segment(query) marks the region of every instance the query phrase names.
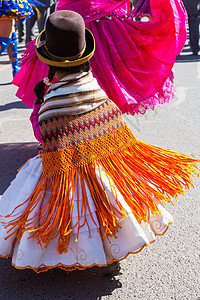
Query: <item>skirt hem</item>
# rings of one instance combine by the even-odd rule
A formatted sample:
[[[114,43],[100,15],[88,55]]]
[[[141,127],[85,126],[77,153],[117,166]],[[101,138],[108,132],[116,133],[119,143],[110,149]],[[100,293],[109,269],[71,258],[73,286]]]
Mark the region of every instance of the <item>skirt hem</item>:
[[[131,252],[128,252],[126,255],[119,259],[113,259],[105,264],[100,265],[95,263],[89,266],[85,266],[77,265],[76,264],[68,266],[63,264],[64,263],[59,263],[53,266],[49,266],[42,264],[40,266],[36,267],[32,267],[29,265],[28,265],[24,267],[20,267],[16,265],[12,262],[11,265],[17,269],[23,270],[24,269],[29,269],[33,270],[37,273],[39,273],[47,271],[55,268],[59,268],[68,272],[78,270],[83,270],[88,269],[94,267],[104,267],[117,261],[121,261],[125,259],[131,254],[136,254],[142,251],[145,247],[150,246],[155,242],[157,241],[156,237],[154,240],[150,241],[148,242],[150,243],[144,243],[143,245],[139,250]],[[169,222],[165,229],[162,233],[159,233],[159,234],[154,231],[155,236],[161,236],[165,234],[169,228],[170,225],[174,223],[174,218],[173,221]],[[11,255],[5,255],[7,256],[0,255],[1,258],[9,258],[13,256]]]

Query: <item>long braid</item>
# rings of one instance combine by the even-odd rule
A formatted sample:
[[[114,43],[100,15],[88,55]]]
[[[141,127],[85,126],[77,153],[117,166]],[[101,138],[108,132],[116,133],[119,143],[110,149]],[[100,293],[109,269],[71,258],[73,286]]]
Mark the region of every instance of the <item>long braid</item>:
[[[34,89],[35,94],[37,98],[35,102],[35,104],[39,104],[43,102],[44,100],[44,96],[46,84],[44,78],[43,80],[37,83]],[[47,77],[48,81],[50,82],[52,81],[55,74],[57,70],[57,68],[53,66],[49,66],[49,71]]]
[[[80,72],[81,71],[88,72],[90,68],[90,63],[89,61],[81,65],[74,67],[61,67],[49,66],[49,71],[47,77],[47,82],[51,82],[56,72],[56,71],[72,73]],[[44,98],[45,88],[47,83],[44,82],[46,78],[44,79],[38,83],[36,85],[34,89],[35,94],[37,98],[35,102],[35,104],[40,104],[43,102]]]

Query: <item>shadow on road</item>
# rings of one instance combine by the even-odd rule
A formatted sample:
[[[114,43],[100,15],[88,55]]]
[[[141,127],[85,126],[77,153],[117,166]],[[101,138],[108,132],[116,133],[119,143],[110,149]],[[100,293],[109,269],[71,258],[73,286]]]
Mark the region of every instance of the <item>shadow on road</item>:
[[[31,109],[21,101],[13,101],[15,102],[8,103],[4,105],[0,105],[0,111],[4,111],[12,109]],[[3,85],[8,85],[9,83],[5,84],[0,84],[0,86]]]
[[[1,60],[0,63],[0,65],[9,65],[10,63],[10,61],[8,60],[3,61],[5,60]]]
[[[9,185],[10,183],[15,177],[17,173],[17,169],[19,169],[21,165],[22,165],[30,158],[36,155],[37,155],[38,151],[37,147],[39,143],[9,143],[7,144],[0,144],[0,195],[2,195],[5,190]]]
[[[0,264],[1,286],[5,288],[0,290],[0,298],[5,300],[8,299],[21,299],[19,300],[40,299],[45,300],[54,299],[79,300],[77,299],[86,300],[95,300],[100,299],[104,296],[111,295],[114,290],[123,287],[119,279],[113,277],[103,276],[101,270],[96,267],[82,271],[75,271],[69,272],[59,269],[54,269],[38,274],[31,270],[18,270],[11,266],[11,259],[4,259],[0,258]]]
[[[28,269],[24,270],[16,270],[11,264],[11,259],[6,259],[0,258],[0,274],[1,282],[0,295],[0,299],[18,299],[22,300],[37,299],[76,299],[87,300],[92,299],[97,300],[106,295],[111,295],[114,290],[122,286],[118,279],[103,276],[101,270],[96,267],[83,271],[79,271],[67,272],[60,269],[54,269],[38,274],[33,271]],[[0,175],[0,195],[2,195],[5,190],[16,175],[17,169],[27,161],[30,158],[38,154],[37,143],[9,143],[9,144],[0,144],[0,164],[1,168]]]
[[[176,63],[180,63],[187,62],[185,63],[194,62],[199,62],[200,60],[200,56],[198,55],[199,56],[195,55],[190,54],[186,55],[178,55],[176,58]]]
[[[7,83],[0,83],[0,86],[4,86],[11,85],[13,83],[9,82]],[[0,105],[0,107],[1,107],[1,106]]]

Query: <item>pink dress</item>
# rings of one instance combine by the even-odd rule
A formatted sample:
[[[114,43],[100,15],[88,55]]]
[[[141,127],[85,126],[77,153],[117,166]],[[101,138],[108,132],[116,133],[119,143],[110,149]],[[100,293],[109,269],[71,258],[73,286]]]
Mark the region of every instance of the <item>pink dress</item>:
[[[155,105],[160,105],[167,101],[173,96],[174,90],[172,82],[172,69],[176,57],[180,52],[185,42],[186,36],[185,24],[186,18],[186,14],[181,0],[150,0],[150,6],[152,18],[150,22],[134,21],[129,10],[129,0],[98,0],[94,1],[90,0],[60,0],[56,10],[73,10],[81,14],[85,21],[87,28],[93,32],[96,42],[96,49],[95,54],[91,60],[92,71],[98,82],[107,94],[109,98],[113,100],[124,113],[143,113],[149,108],[153,109]],[[35,97],[33,89],[37,82],[43,79],[48,74],[48,67],[38,59],[36,55],[34,41],[32,41],[28,46],[24,54],[21,69],[14,78],[13,83],[18,86],[17,96],[28,106],[33,107]],[[147,0],[139,1],[139,3],[148,1]]]

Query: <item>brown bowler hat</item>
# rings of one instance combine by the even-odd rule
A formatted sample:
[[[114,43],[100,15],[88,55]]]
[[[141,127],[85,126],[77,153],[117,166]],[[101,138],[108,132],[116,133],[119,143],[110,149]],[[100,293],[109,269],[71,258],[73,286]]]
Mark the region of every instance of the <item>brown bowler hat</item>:
[[[38,36],[36,40],[36,52],[40,60],[49,65],[60,67],[66,67],[77,66],[82,64],[86,62],[93,56],[95,49],[95,41],[93,35],[89,30],[85,28],[84,20],[79,14],[73,11],[61,10],[62,11],[57,11],[51,14],[47,20],[46,29],[41,32]]]

